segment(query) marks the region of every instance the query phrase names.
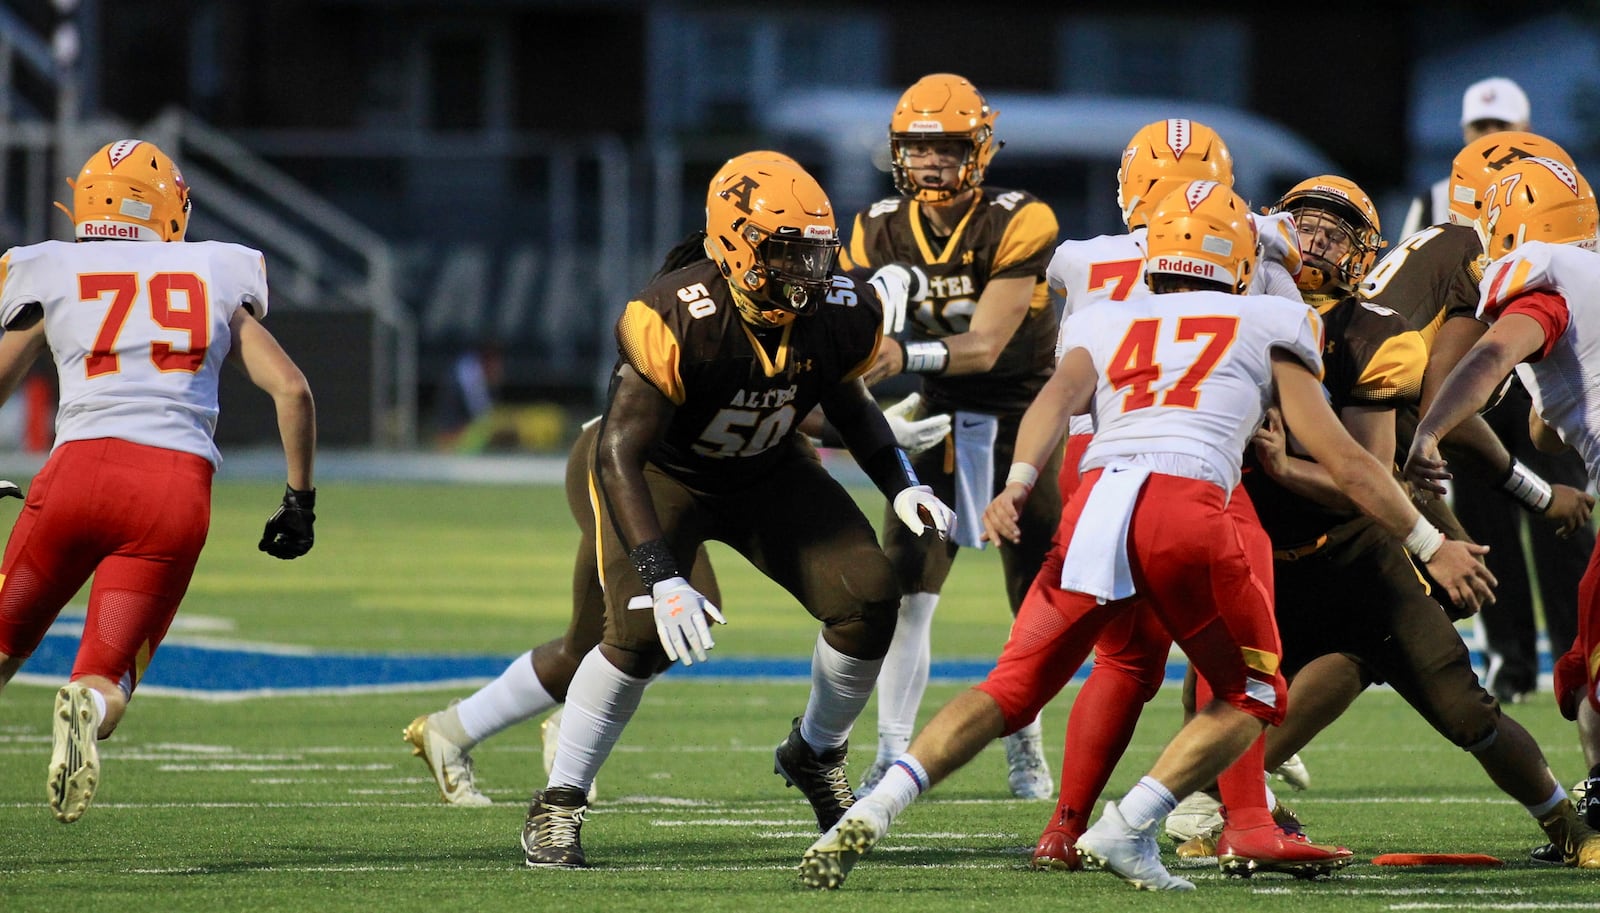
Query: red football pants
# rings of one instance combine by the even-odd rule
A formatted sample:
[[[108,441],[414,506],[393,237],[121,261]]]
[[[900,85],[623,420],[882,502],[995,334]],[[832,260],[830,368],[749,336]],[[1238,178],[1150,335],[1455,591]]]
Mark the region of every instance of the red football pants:
[[[12,657],[30,657],[64,605],[93,577],[85,625],[71,678],[99,675],[119,682],[130,695],[167,630],[190,581],[208,532],[213,466],[205,457],[108,438],[68,442],[55,450],[34,480],[0,562],[0,651]]]

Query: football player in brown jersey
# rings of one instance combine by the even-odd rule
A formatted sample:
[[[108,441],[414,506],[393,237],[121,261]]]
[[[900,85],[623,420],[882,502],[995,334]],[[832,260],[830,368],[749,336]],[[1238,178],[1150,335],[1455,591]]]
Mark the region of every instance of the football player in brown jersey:
[[[939,595],[960,546],[981,547],[981,510],[1001,487],[1021,414],[1052,372],[1056,322],[1044,275],[1056,241],[1058,225],[1050,206],[1028,192],[987,186],[985,172],[1000,144],[994,129],[998,113],[968,80],[951,73],[924,76],[905,91],[891,116],[889,135],[894,182],[901,195],[881,200],[856,215],[843,259],[851,267],[879,267],[896,262],[915,266],[927,275],[927,292],[907,316],[905,336],[886,338],[866,378],[868,384],[902,373],[921,375],[923,397],[932,411],[954,414],[952,439],[914,458],[915,472],[958,511],[957,527],[948,540],[930,541],[886,523],[884,543],[903,593],[894,643],[885,662],[878,695],[878,756],[861,785],[867,791],[909,743],[929,671],[931,622]],[[1056,462],[1044,468],[1025,517],[1022,541],[1000,545],[1006,592],[1013,614],[1042,562],[1060,511]],[[1038,724],[1035,720],[1005,740],[1011,793],[1024,798],[1049,798],[1055,785],[1043,756]]]
[[[838,241],[831,205],[818,183],[793,161],[751,158],[720,171],[707,196],[707,258],[649,283],[627,306],[616,328],[620,355],[594,447],[590,486],[607,615],[601,644],[584,656],[573,676],[549,785],[534,795],[522,835],[529,866],[585,866],[579,832],[588,808],[586,790],[631,717],[648,682],[676,661],[704,661],[713,643],[708,624],[722,621],[721,610],[681,574],[705,539],[723,540],[795,597],[823,626],[815,645],[811,699],[775,753],[775,772],[804,793],[824,831],[854,802],[844,771],[848,734],[870,694],[893,632],[898,589],[870,524],[846,490],[826,472],[797,423],[819,404],[863,469],[892,502],[896,518],[920,535],[943,536],[955,519],[949,508],[918,480],[862,380],[881,341],[882,311],[876,292],[835,270]]]
[[[571,618],[565,633],[514,658],[500,675],[465,698],[432,713],[418,716],[402,730],[402,738],[425,764],[443,802],[460,806],[487,806],[493,801],[479,788],[471,752],[485,740],[514,725],[557,707],[542,723],[545,774],[553,767],[563,703],[578,663],[600,640],[606,615],[595,552],[595,528],[589,490],[589,468],[599,419],[586,422],[569,453],[564,486],[570,511],[581,533],[574,565]],[[898,444],[909,453],[917,453],[942,440],[949,428],[949,415],[918,415],[917,395],[913,394],[883,411]],[[653,279],[706,259],[704,230],[696,230],[668,252]],[[720,604],[720,591],[704,547],[697,551],[688,579],[712,604]],[[724,165],[724,169],[740,167],[745,162],[769,158],[793,161],[781,153],[765,150],[739,155]],[[884,300],[897,300],[906,290],[882,285],[876,275],[869,279]],[[822,435],[824,446],[844,446],[836,431],[827,426],[810,433]],[[594,802],[593,782],[587,796]]]
[[[1398,541],[1352,511],[1347,499],[1333,493],[1325,468],[1294,453],[1289,441],[1294,431],[1271,414],[1255,441],[1261,471],[1247,473],[1245,482],[1274,546],[1275,592],[1286,674],[1291,678],[1288,716],[1268,737],[1266,764],[1270,767],[1301,747],[1371,682],[1386,681],[1444,737],[1473,755],[1494,783],[1527,809],[1553,841],[1564,846],[1594,841],[1593,852],[1600,855],[1600,837],[1583,825],[1529,733],[1506,714],[1477,680],[1466,645]],[[1324,384],[1337,415],[1372,454],[1389,465],[1396,451],[1395,410],[1419,394],[1428,354],[1422,334],[1409,328],[1400,313],[1359,299],[1354,292],[1375,261],[1380,239],[1376,209],[1358,185],[1325,175],[1296,185],[1275,207],[1294,214],[1306,263],[1300,282],[1307,302],[1322,311],[1327,328]]]

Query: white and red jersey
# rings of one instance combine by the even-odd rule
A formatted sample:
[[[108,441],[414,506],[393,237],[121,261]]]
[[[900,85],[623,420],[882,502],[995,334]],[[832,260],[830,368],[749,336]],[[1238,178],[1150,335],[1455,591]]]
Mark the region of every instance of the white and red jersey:
[[[1082,462],[1085,471],[1122,459],[1146,465],[1155,471],[1213,482],[1229,492],[1239,483],[1242,452],[1271,398],[1273,349],[1284,349],[1320,378],[1323,325],[1313,309],[1272,296],[1239,296],[1211,290],[1135,296],[1118,303],[1089,308],[1071,316],[1063,328],[1072,348],[1085,348],[1100,376],[1094,398],[1095,433]]]
[[[0,325],[8,324],[33,303],[43,307],[45,336],[59,377],[60,396],[55,443],[111,437],[194,454],[220,465],[220,455],[212,439],[218,414],[218,386],[221,366],[232,345],[230,325],[236,309],[247,304],[258,319],[267,315],[268,295],[262,253],[243,246],[221,242],[49,242],[11,249],[0,262]]]
[[[1490,265],[1481,280],[1478,319],[1491,323],[1508,313],[1519,313],[1538,321],[1545,330],[1545,346],[1516,368],[1541,418],[1559,433],[1562,440],[1581,454],[1592,478],[1600,478],[1600,364],[1600,254],[1570,245],[1528,242]]]
[[[1065,298],[1055,349],[1057,362],[1070,346],[1066,330],[1066,320],[1072,315],[1100,301],[1122,301],[1136,295],[1150,294],[1144,271],[1146,252],[1146,228],[1140,227],[1121,235],[1102,235],[1088,240],[1069,240],[1059,244],[1046,270],[1047,283]],[[1269,223],[1275,245],[1264,245],[1264,257],[1259,261],[1248,291],[1252,295],[1277,295],[1298,303],[1304,303],[1285,263],[1291,259],[1298,270],[1299,254],[1291,222],[1285,218]],[[1075,435],[1094,433],[1092,418],[1074,415],[1068,433]]]
[[[1133,295],[1149,294],[1144,275],[1146,229],[1141,227],[1121,235],[1103,235],[1084,240],[1067,240],[1058,245],[1046,270],[1046,279],[1050,287],[1065,297],[1055,348],[1055,356],[1058,363],[1067,348],[1066,322],[1068,317],[1100,301],[1124,300]],[[1075,415],[1070,420],[1069,435],[1088,435],[1094,432],[1092,415]]]

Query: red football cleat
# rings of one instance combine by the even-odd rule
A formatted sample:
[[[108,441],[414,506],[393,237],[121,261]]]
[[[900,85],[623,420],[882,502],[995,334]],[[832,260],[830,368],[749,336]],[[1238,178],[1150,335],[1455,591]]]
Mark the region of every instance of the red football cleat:
[[[1217,856],[1220,869],[1227,876],[1249,877],[1257,872],[1281,872],[1307,879],[1326,877],[1351,862],[1354,854],[1346,847],[1326,846],[1312,843],[1302,835],[1277,825],[1261,825],[1248,828],[1225,827],[1217,843]]]
[[[1052,825],[1043,832],[1033,851],[1030,864],[1034,869],[1042,869],[1068,871],[1082,871],[1083,863],[1075,847],[1076,840],[1082,835],[1081,831],[1076,831],[1059,828]]]

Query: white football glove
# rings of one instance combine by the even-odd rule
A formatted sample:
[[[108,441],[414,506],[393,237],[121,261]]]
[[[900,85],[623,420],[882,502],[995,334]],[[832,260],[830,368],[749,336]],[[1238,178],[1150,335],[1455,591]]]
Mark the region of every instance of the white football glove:
[[[629,608],[643,608],[647,602],[653,609],[658,637],[669,660],[674,661],[681,659],[685,666],[692,665],[694,660],[707,661],[706,651],[715,646],[706,619],[707,615],[719,624],[726,624],[721,612],[682,577],[678,576],[659,581],[653,585],[651,597],[639,596],[630,601]]]
[[[883,330],[886,335],[903,332],[910,305],[925,301],[929,291],[928,277],[920,267],[908,264],[892,263],[879,268],[867,281],[878,291],[884,314]]]
[[[1302,260],[1297,229],[1291,212],[1280,212],[1264,215],[1251,213],[1251,218],[1257,230],[1261,247],[1260,255],[1262,259],[1279,262],[1292,277],[1300,271]]]
[[[951,417],[947,412],[915,419],[921,405],[920,394],[914,392],[882,412],[894,435],[897,445],[909,454],[918,454],[938,444],[950,433]]]
[[[12,497],[20,499],[24,498],[23,492],[17,484],[8,480],[0,480],[0,497]]]
[[[896,515],[915,535],[921,536],[929,524],[924,522],[921,514],[925,512],[939,539],[945,539],[955,520],[955,512],[935,496],[930,486],[919,485],[905,488],[894,497],[893,506]]]

